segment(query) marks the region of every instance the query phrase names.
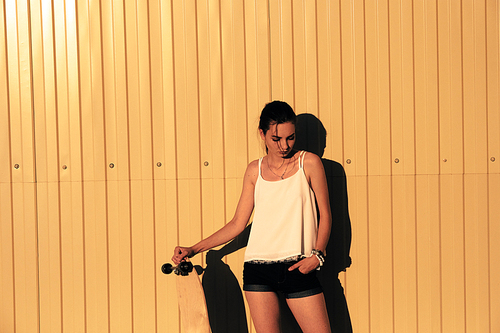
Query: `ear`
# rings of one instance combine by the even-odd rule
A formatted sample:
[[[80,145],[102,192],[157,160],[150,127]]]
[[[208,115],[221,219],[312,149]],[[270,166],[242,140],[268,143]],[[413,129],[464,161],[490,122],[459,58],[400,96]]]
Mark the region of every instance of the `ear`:
[[[259,134],[260,132],[261,139],[265,141],[265,135],[262,129],[259,129]]]

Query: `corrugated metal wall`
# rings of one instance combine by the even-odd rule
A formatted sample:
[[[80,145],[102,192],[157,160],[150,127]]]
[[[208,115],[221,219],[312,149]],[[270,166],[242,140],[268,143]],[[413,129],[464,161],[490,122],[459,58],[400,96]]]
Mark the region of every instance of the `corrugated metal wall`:
[[[88,1],[5,0],[0,2],[0,332],[180,332],[174,280],[161,274],[159,267],[170,258],[174,244],[190,244],[213,232],[231,218],[236,205],[246,164],[264,154],[256,131],[260,109],[271,99],[286,99],[298,113],[312,113],[320,119],[329,133],[324,158],[341,162],[346,169],[353,236],[351,255],[354,265],[341,275],[355,332],[500,332],[500,201],[499,4],[497,0],[255,0],[152,0]],[[241,282],[242,250],[228,256],[227,262]]]

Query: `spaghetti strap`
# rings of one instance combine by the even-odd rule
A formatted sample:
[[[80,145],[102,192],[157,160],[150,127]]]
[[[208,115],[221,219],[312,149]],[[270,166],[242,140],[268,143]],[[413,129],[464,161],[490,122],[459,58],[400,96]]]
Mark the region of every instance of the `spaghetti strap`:
[[[305,151],[301,151],[299,154],[299,168],[302,169],[303,169],[303,163],[305,156],[306,152]]]
[[[261,165],[263,158],[262,156],[259,160],[258,169],[259,167],[259,176],[261,176]]]

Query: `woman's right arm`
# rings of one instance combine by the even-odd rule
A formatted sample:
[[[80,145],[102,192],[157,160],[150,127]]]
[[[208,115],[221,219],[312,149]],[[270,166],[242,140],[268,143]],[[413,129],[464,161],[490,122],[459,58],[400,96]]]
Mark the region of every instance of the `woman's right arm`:
[[[240,234],[245,228],[248,223],[254,207],[254,189],[258,174],[258,160],[257,160],[250,163],[246,170],[243,182],[243,188],[233,219],[215,233],[190,247],[183,247],[177,246],[174,250],[174,255],[171,260],[177,265],[187,257],[189,258],[197,254],[228,242]]]

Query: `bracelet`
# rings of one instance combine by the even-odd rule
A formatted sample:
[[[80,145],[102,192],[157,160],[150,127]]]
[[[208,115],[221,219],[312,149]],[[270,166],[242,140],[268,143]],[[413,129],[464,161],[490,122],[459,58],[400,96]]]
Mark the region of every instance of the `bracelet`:
[[[326,256],[321,250],[313,249],[311,253],[311,255],[320,255],[318,256],[322,257],[323,263],[325,260]]]
[[[311,256],[316,256],[316,257],[319,261],[319,267],[317,269],[319,270],[323,265],[325,261],[325,257],[322,251],[314,249],[313,249],[311,253]]]
[[[314,255],[319,261],[319,267],[322,267],[324,262],[322,258],[318,255]]]

